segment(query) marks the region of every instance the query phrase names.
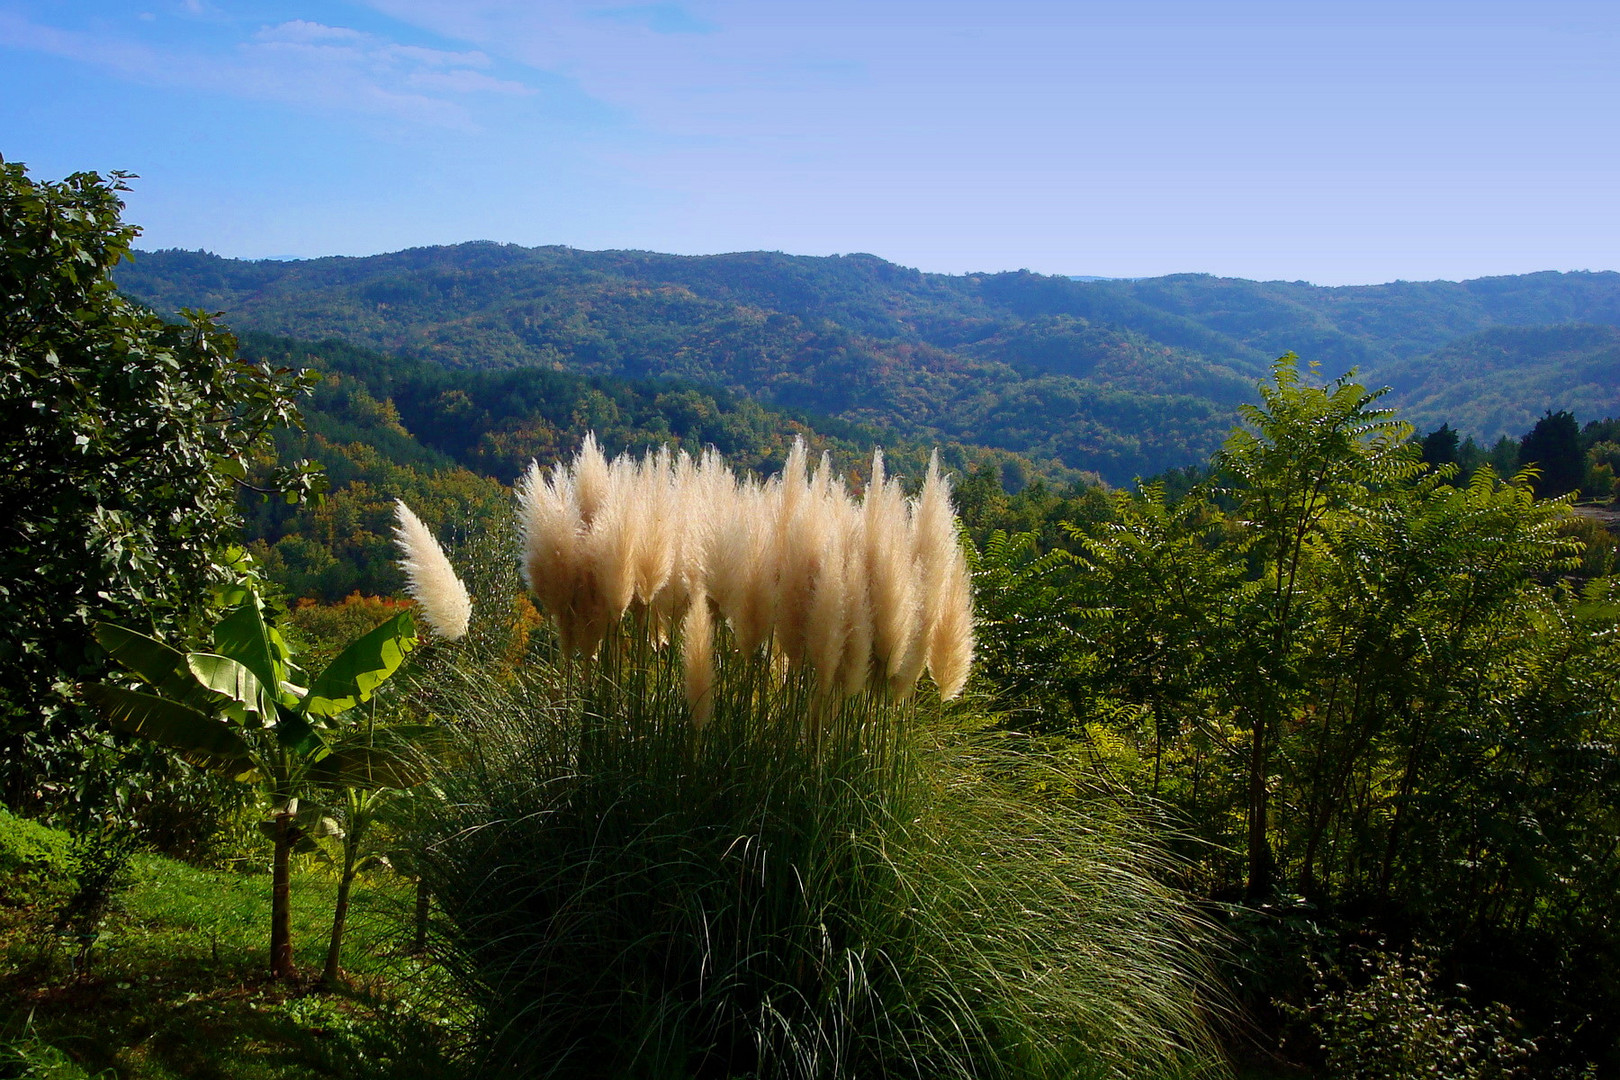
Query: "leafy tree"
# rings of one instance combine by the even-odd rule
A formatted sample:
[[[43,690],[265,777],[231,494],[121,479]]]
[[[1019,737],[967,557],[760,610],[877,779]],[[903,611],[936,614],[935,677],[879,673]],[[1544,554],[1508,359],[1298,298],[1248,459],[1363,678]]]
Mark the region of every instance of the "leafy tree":
[[[1574,415],[1567,411],[1549,411],[1521,441],[1519,453],[1520,468],[1534,467],[1537,471],[1531,482],[1537,494],[1547,498],[1578,491],[1586,475],[1584,452],[1580,440],[1580,430]]]
[[[1256,568],[1240,661],[1246,678],[1233,681],[1233,703],[1249,722],[1247,820],[1247,891],[1251,897],[1263,897],[1273,888],[1273,855],[1269,845],[1270,765],[1281,727],[1297,704],[1303,684],[1299,644],[1311,620],[1307,591],[1310,562],[1317,556],[1332,513],[1363,505],[1376,487],[1411,477],[1417,467],[1406,444],[1409,426],[1394,419],[1393,410],[1371,408],[1383,391],[1370,393],[1345,375],[1326,387],[1300,385],[1294,354],[1284,355],[1273,369],[1273,385],[1261,384],[1262,404],[1242,409],[1251,427],[1235,429],[1217,460],[1217,467],[1231,478],[1239,509],[1240,545]]]
[[[60,182],[33,182],[21,164],[0,161],[0,599],[9,614],[0,628],[0,777],[9,804],[36,804],[70,778],[77,757],[65,750],[77,725],[65,705],[71,685],[103,670],[104,658],[90,636],[97,619],[134,620],[162,633],[194,634],[209,621],[209,585],[242,578],[245,566],[232,552],[238,536],[237,490],[273,427],[296,423],[295,401],[306,384],[296,371],[238,360],[234,340],[203,313],[190,310],[179,325],[166,322],[118,295],[110,275],[138,231],[120,221],[126,174],[77,173]],[[298,462],[265,486],[294,500],[314,484],[314,467]]]
[[[1438,428],[1424,436],[1421,442],[1421,456],[1424,463],[1436,468],[1460,462],[1459,453],[1459,434],[1448,424],[1443,424]]]
[[[1174,501],[1157,485],[1115,495],[1111,517],[1072,525],[1078,549],[1043,554],[1033,535],[991,535],[980,561],[985,673],[1007,694],[1020,726],[1032,712],[1069,729],[1116,782],[1179,812],[1203,890],[1268,903],[1303,894],[1319,919],[1353,918],[1387,936],[1435,943],[1458,974],[1546,1033],[1562,1016],[1578,1047],[1550,1053],[1577,1062],[1619,1046],[1614,998],[1591,996],[1620,951],[1609,908],[1620,882],[1620,703],[1615,585],[1603,577],[1577,584],[1585,541],[1572,531],[1568,499],[1537,499],[1525,475],[1505,483],[1483,463],[1465,485],[1449,469],[1423,470],[1401,424],[1347,377],[1322,387],[1304,383],[1284,365],[1217,462],[1215,480]]]

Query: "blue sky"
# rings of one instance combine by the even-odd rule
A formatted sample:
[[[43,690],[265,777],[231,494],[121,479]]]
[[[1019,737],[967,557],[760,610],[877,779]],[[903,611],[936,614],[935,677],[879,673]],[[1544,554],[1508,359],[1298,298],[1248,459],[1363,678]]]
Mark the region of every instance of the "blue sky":
[[[1138,276],[1187,271],[1340,284],[1620,266],[1620,3],[1179,2],[816,0],[631,4],[532,0],[386,0],[272,3],[256,0],[0,0],[0,154],[52,179],[78,169],[136,171],[127,217],[145,228],[142,246],[201,248],[240,257],[362,254],[471,239],[701,253],[767,248],[807,254],[864,251],[930,271],[1027,269],[1050,273]]]

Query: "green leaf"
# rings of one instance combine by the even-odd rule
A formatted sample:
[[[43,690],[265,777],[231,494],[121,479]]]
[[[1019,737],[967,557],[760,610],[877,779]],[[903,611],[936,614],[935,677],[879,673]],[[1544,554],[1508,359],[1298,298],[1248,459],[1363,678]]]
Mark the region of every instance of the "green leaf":
[[[291,704],[281,686],[289,675],[285,646],[278,641],[271,628],[265,623],[256,599],[250,595],[248,600],[214,627],[213,640],[216,653],[242,664],[278,701]]]
[[[190,672],[202,685],[239,703],[249,711],[269,720],[275,720],[275,701],[255,675],[244,665],[227,657],[209,653],[192,652],[185,655],[185,662]]]
[[[370,790],[380,788],[409,788],[423,782],[431,773],[430,765],[419,755],[404,755],[390,748],[371,746],[354,746],[336,750],[319,761],[311,770],[310,776],[316,782],[330,786]]]
[[[276,709],[277,720],[275,730],[278,741],[284,747],[298,754],[307,756],[314,755],[326,747],[319,733],[303,713],[283,706]]]
[[[185,654],[149,636],[112,623],[98,622],[94,629],[94,637],[118,663],[152,686],[161,687],[172,682],[176,673],[183,668],[186,660]]]
[[[173,749],[186,762],[243,780],[253,773],[251,748],[237,731],[229,725],[188,706],[146,693],[97,684],[85,687],[86,699],[114,728]]]
[[[375,690],[401,666],[407,654],[416,647],[417,639],[412,615],[408,612],[396,616],[354,642],[317,677],[303,703],[304,711],[314,716],[331,717],[370,699]]]

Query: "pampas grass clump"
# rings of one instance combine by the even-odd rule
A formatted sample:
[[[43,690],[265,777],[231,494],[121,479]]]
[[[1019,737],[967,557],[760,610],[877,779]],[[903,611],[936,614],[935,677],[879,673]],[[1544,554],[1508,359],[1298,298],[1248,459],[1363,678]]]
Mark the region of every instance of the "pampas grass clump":
[[[571,465],[529,470],[519,489],[523,576],[556,630],[556,651],[518,674],[443,666],[422,687],[431,710],[455,720],[465,745],[418,824],[421,871],[438,903],[437,953],[474,1003],[481,1073],[517,1077],[850,1080],[854,1078],[1141,1077],[1190,1075],[1213,1057],[1202,1014],[1201,926],[1156,879],[1157,858],[1118,816],[1100,816],[1069,799],[1027,800],[1022,776],[1037,769],[1046,790],[1073,790],[1072,779],[983,738],[944,734],[938,701],[962,691],[973,649],[969,586],[946,482],[934,462],[917,498],[908,500],[878,459],[862,499],[796,445],[781,475],[763,483],[734,476],[715,455],[605,459],[592,440]],[[926,670],[939,694],[912,692]]]

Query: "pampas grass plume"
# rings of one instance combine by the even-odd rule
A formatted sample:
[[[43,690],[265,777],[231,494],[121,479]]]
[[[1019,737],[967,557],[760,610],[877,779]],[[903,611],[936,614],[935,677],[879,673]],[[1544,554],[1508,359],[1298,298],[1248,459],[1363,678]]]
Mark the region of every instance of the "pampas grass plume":
[[[581,532],[579,506],[569,470],[559,462],[547,477],[534,462],[516,486],[520,532],[523,545],[523,576],[527,586],[556,624],[564,651],[572,649],[575,638],[574,600],[581,561]]]
[[[930,461],[927,475],[915,509],[915,552],[923,590],[923,650],[927,667],[944,700],[948,700],[960,693],[966,679],[973,651],[971,596],[967,570],[951,505],[949,483],[943,476],[936,451]]]
[[[713,628],[708,599],[702,593],[692,596],[682,627],[682,656],[685,693],[694,725],[700,727],[708,720],[713,711],[715,674],[713,650]]]
[[[433,534],[402,500],[396,500],[395,509],[397,525],[394,531],[402,556],[399,563],[407,578],[407,592],[417,603],[430,628],[439,636],[447,640],[456,640],[466,635],[472,607],[465,585],[455,573]]]
[[[729,622],[731,648],[747,656],[768,645],[785,668],[810,667],[820,696],[855,695],[886,680],[892,698],[903,701],[927,669],[947,700],[960,692],[972,661],[973,635],[970,588],[946,479],[935,454],[918,499],[908,503],[898,482],[886,476],[881,450],[874,455],[871,483],[857,503],[824,453],[812,470],[804,440],[796,438],[781,473],[766,483],[734,474],[712,447],[698,459],[660,449],[637,462],[624,454],[609,463],[594,436],[587,436],[573,461],[544,473],[534,464],[517,485],[525,580],[557,626],[563,650],[593,657],[636,600],[646,609],[652,639],[662,645],[678,623],[685,622],[688,688],[696,711],[713,685],[715,618]]]

